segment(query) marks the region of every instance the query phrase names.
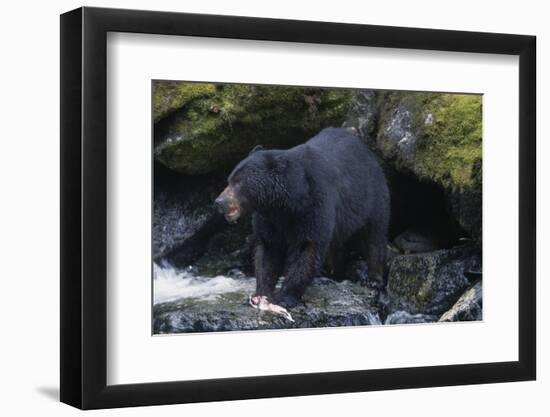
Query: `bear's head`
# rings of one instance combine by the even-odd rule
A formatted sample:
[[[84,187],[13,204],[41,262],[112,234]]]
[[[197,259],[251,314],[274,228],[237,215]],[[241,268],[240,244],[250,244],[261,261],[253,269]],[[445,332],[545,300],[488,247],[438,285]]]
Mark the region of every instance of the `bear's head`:
[[[278,150],[264,150],[260,145],[252,150],[248,156],[237,165],[228,177],[228,185],[220,195],[216,198],[215,203],[218,209],[225,217],[228,222],[234,223],[247,212],[258,212],[262,214],[275,213],[288,207],[292,199],[292,184],[296,175],[296,169],[287,156],[286,151]]]

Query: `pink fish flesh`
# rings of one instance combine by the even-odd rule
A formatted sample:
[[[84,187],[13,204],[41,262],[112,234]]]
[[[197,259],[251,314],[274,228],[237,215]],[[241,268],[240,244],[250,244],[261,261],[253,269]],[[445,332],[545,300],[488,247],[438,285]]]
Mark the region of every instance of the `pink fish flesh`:
[[[283,316],[290,321],[294,323],[294,321],[290,313],[283,307],[269,302],[267,296],[255,296],[253,297],[249,296],[249,303],[252,307],[260,310],[269,311]]]

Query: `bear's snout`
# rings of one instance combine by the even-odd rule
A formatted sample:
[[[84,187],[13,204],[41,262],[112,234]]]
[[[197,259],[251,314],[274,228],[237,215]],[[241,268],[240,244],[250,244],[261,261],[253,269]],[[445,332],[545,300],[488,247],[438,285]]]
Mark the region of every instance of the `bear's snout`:
[[[220,213],[224,214],[228,207],[234,199],[234,194],[230,187],[229,186],[224,189],[224,191],[215,199],[214,204]]]
[[[226,200],[221,194],[220,196],[218,196],[214,202],[214,205],[219,212],[223,214],[225,212]]]
[[[240,216],[241,212],[240,205],[231,186],[228,186],[215,200],[214,204],[219,212],[224,215],[227,221],[231,223],[235,222]]]

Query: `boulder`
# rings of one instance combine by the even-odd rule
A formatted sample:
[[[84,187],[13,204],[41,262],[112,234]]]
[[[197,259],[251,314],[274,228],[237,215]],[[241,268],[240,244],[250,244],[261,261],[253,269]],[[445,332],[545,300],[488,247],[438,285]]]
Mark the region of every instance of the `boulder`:
[[[153,119],[155,123],[162,119],[196,99],[202,97],[206,97],[214,95],[216,91],[216,87],[214,84],[170,81],[157,80],[153,82],[152,100],[153,102]]]
[[[453,306],[440,317],[439,321],[442,322],[469,321],[477,321],[482,320],[482,284],[480,280],[477,283],[463,293],[463,294]]]
[[[248,303],[248,298],[254,289],[254,279],[246,278],[238,278],[244,285],[234,285],[236,290],[206,297],[190,297],[154,305],[153,314],[153,328],[155,334],[172,333],[248,330],[305,328],[368,325],[381,325],[377,310],[375,293],[363,286],[348,281],[336,282],[327,278],[317,278],[304,294],[305,305],[290,309],[294,323],[284,317],[268,311],[262,311],[252,308]]]
[[[344,125],[352,129],[378,154],[384,165],[402,174],[413,175],[420,181],[426,181],[438,185],[444,189],[450,210],[461,227],[477,240],[481,239],[481,226],[482,106],[482,95],[387,91],[358,90],[354,93],[350,113]]]
[[[208,93],[193,96],[182,107],[155,123],[154,152],[155,160],[175,171],[189,175],[217,173],[227,174],[254,146],[260,144],[267,148],[288,148],[305,141],[325,127],[341,125],[345,118],[350,104],[352,94],[349,90],[296,87],[283,87],[273,88],[269,86],[229,84],[219,85],[191,83],[179,83],[180,86],[191,85],[195,90],[202,86]],[[154,99],[160,102],[165,102],[160,97]]]
[[[374,149],[376,142],[378,118],[379,114],[378,91],[374,90],[356,90],[353,94],[348,115],[342,126],[348,129],[365,141]]]
[[[376,138],[376,147],[386,160],[393,161],[393,165],[400,170],[413,172],[419,177],[438,183],[446,189],[460,191],[481,185],[480,173],[482,153],[482,95],[399,92],[383,92],[378,95],[379,111],[378,134]]]
[[[469,280],[465,274],[469,271],[480,269],[480,261],[479,249],[472,245],[423,253],[395,256],[390,265],[388,275],[387,295],[388,311],[404,310],[412,314],[420,313],[434,315],[440,315],[451,307],[470,284]]]

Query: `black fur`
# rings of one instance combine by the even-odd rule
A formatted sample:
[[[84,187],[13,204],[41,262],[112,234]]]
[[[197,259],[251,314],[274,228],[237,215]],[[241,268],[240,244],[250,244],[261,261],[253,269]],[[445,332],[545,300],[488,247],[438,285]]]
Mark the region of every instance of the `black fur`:
[[[229,188],[234,191],[239,205],[244,211],[252,211],[255,242],[255,273],[257,281],[257,294],[274,298],[275,286],[280,275],[286,277],[276,301],[288,307],[297,304],[314,277],[318,276],[325,260],[342,249],[352,237],[359,243],[358,248],[368,265],[369,284],[381,288],[385,286],[384,275],[388,226],[390,212],[389,193],[383,172],[376,158],[364,143],[344,129],[327,128],[305,143],[288,150],[256,150],[238,164],[229,177]]]

